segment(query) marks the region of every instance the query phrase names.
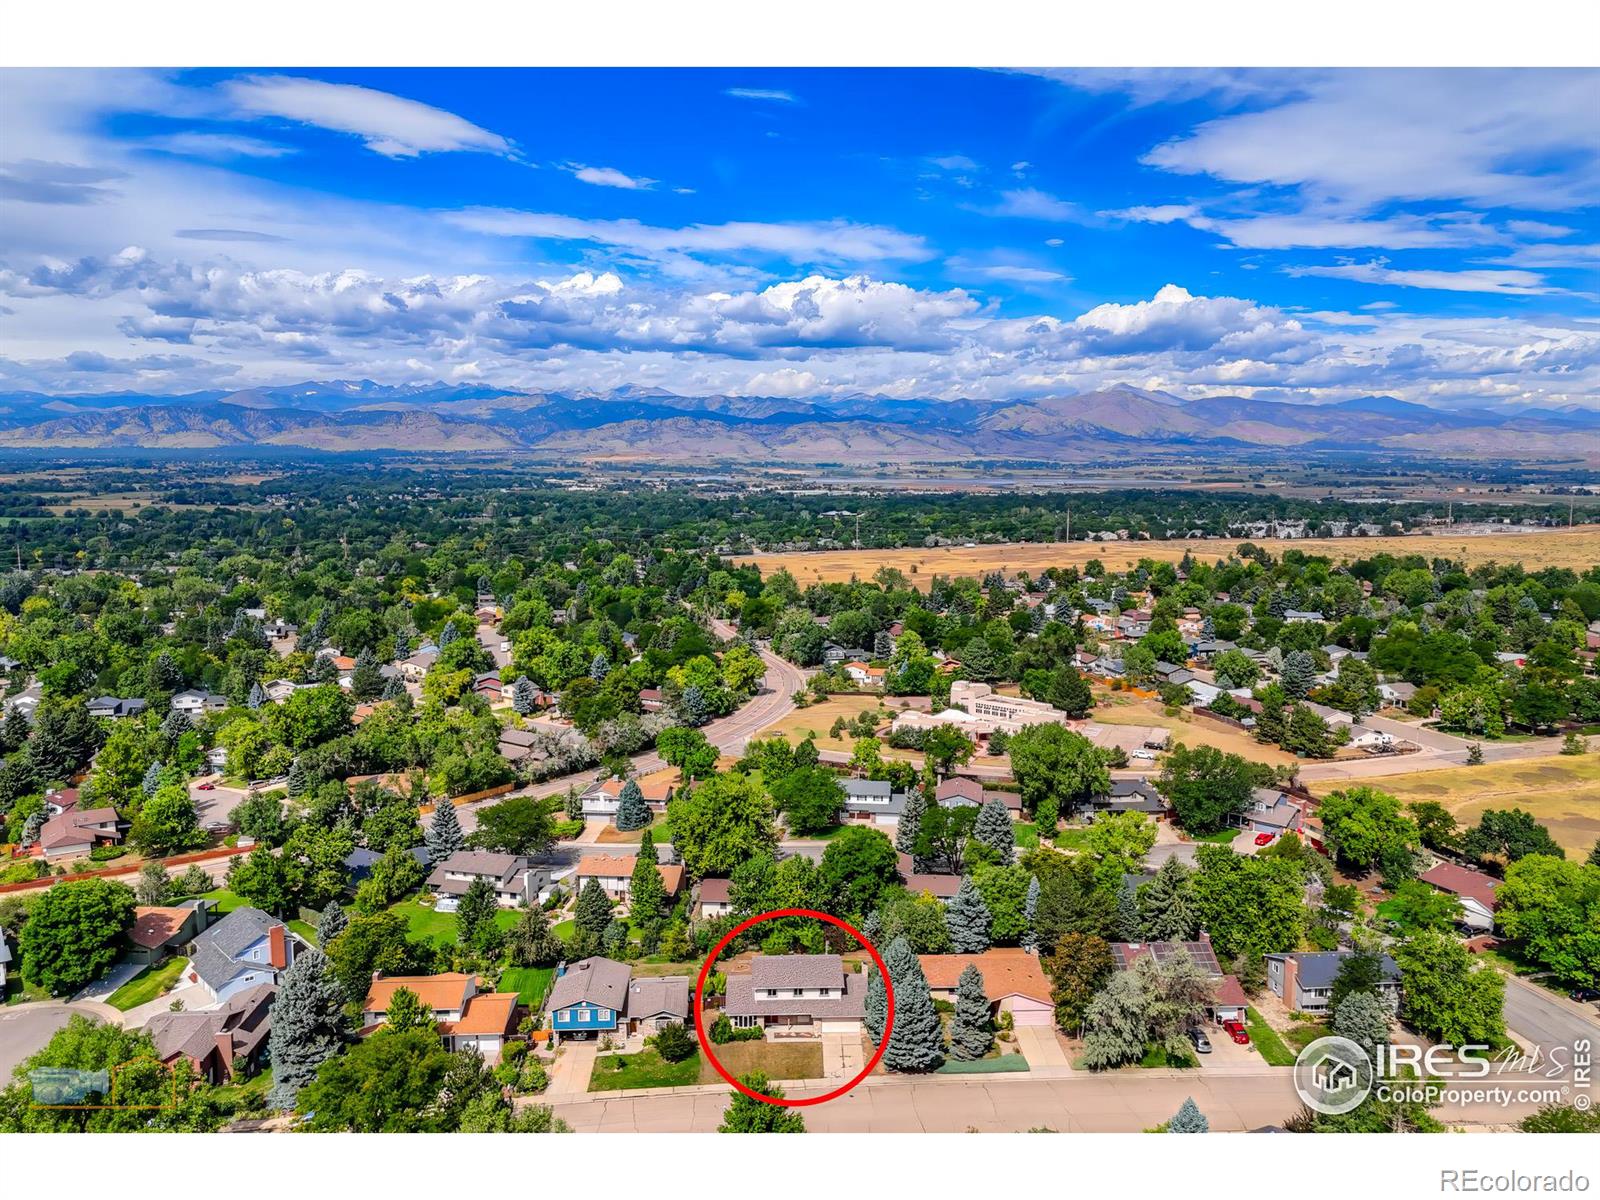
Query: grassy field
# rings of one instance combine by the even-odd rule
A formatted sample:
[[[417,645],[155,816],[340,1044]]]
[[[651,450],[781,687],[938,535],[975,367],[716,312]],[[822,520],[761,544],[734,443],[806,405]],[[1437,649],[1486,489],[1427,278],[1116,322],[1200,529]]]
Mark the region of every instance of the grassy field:
[[[782,1043],[756,1040],[729,1043],[716,1047],[715,1054],[726,1070],[737,1077],[753,1071],[762,1071],[771,1081],[821,1078],[823,1074],[823,1056],[820,1041],[801,1041]],[[723,1082],[709,1061],[702,1061],[699,1083]]]
[[[765,576],[781,568],[790,571],[802,588],[816,582],[845,582],[853,576],[866,581],[881,567],[897,568],[922,584],[936,574],[977,578],[997,569],[1012,574],[1025,570],[1035,574],[1048,567],[1080,566],[1097,557],[1108,570],[1124,571],[1142,559],[1177,562],[1187,553],[1200,562],[1219,561],[1237,550],[1240,540],[1222,540],[1086,543],[1009,543],[963,547],[877,549],[776,553],[737,557],[735,563],[754,562]],[[1258,540],[1254,543],[1276,556],[1291,548],[1341,561],[1382,553],[1462,559],[1470,566],[1486,562],[1521,562],[1531,571],[1552,565],[1583,569],[1600,562],[1600,527],[1588,526],[1575,529],[1478,536],[1421,536],[1367,539]]]
[[[389,911],[398,913],[405,918],[408,924],[408,935],[415,939],[431,942],[436,945],[451,945],[457,940],[456,914],[438,912],[412,898],[400,901],[390,907]],[[503,930],[510,930],[516,919],[515,910],[502,909],[496,914],[495,923]]]
[[[835,720],[842,715],[847,721],[855,720],[861,713],[887,706],[891,713],[898,710],[897,698],[859,695],[844,695],[792,711],[779,721],[763,730],[758,736],[767,737],[780,734],[796,744],[815,733],[818,748],[850,752],[853,748],[855,736],[847,734],[842,738],[831,738],[829,731]],[[885,758],[921,759],[915,752],[894,749],[885,745],[882,749]]]
[[[516,991],[522,1004],[532,1007],[537,1005],[543,1000],[547,986],[554,973],[554,968],[522,967],[507,968],[502,974],[498,986],[499,991]]]
[[[1172,731],[1173,741],[1192,747],[1204,745],[1274,766],[1293,764],[1300,760],[1275,746],[1258,742],[1249,734],[1189,718],[1186,713],[1176,717],[1166,715],[1163,705],[1157,700],[1136,698],[1099,688],[1095,692],[1095,707],[1090,714],[1090,720],[1109,725],[1141,725],[1158,726]]]
[[[121,1011],[126,1011],[155,999],[172,988],[189,961],[185,958],[175,957],[154,966],[145,968],[111,994],[107,1002]]]
[[[1252,1043],[1268,1065],[1275,1066],[1293,1066],[1296,1056],[1285,1044],[1283,1040],[1264,1020],[1254,1008],[1248,1008],[1247,1013],[1247,1027]]]
[[[1388,776],[1373,783],[1408,803],[1430,799],[1444,805],[1463,824],[1472,824],[1486,809],[1522,808],[1547,827],[1571,857],[1585,857],[1600,836],[1600,755],[1580,756],[1555,756]]]
[[[603,1055],[597,1057],[588,1090],[594,1092],[624,1089],[688,1086],[701,1082],[702,1066],[701,1055],[697,1052],[681,1062],[669,1064],[651,1047],[637,1053],[622,1055]]]

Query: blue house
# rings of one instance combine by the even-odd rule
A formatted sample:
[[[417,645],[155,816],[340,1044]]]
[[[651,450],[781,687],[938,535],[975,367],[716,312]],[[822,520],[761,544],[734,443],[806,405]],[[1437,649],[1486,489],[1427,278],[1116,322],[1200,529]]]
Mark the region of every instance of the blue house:
[[[564,1038],[591,1038],[603,1033],[615,1034],[627,1003],[631,972],[629,965],[600,957],[591,957],[565,967],[554,982],[546,1006],[551,1018],[554,1045]]]

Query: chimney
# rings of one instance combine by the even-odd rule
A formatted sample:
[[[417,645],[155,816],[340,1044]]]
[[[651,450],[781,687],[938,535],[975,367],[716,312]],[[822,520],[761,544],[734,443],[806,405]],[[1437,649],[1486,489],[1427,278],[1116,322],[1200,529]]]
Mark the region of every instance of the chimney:
[[[228,1078],[232,1078],[233,1045],[233,1038],[231,1032],[223,1031],[215,1034],[214,1039],[216,1047],[220,1054],[223,1074]]]
[[[275,924],[268,930],[269,950],[269,962],[276,970],[281,970],[287,967],[288,963],[285,928],[282,924]]]
[[[1297,994],[1298,960],[1292,953],[1284,957],[1284,987],[1282,999],[1292,1010],[1295,1006],[1295,1001]]]

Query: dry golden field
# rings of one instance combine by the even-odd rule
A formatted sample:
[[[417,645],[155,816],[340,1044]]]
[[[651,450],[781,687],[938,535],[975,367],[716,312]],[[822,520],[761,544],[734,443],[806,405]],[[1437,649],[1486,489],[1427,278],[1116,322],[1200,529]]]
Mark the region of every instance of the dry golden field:
[[[1258,742],[1249,734],[1191,718],[1185,711],[1177,716],[1168,716],[1159,701],[1139,698],[1095,688],[1095,706],[1089,717],[1093,721],[1109,725],[1143,725],[1158,726],[1171,731],[1174,744],[1180,742],[1190,747],[1205,745],[1273,766],[1294,765],[1301,760],[1275,746]]]
[[[937,575],[978,577],[997,569],[1013,574],[1024,570],[1034,574],[1050,567],[1080,566],[1097,557],[1109,570],[1125,570],[1144,558],[1177,562],[1187,553],[1201,561],[1219,561],[1235,551],[1242,539],[1185,541],[1147,541],[1002,544],[955,547],[768,553],[739,557],[736,562],[753,562],[766,575],[783,567],[802,585],[870,578],[880,566],[897,568],[916,579]],[[1583,526],[1572,530],[1469,536],[1460,535],[1359,539],[1258,540],[1255,544],[1276,555],[1290,548],[1343,561],[1383,552],[1460,559],[1471,565],[1487,562],[1520,562],[1531,570],[1555,565],[1581,569],[1600,563],[1600,526]]]
[[[1579,757],[1557,756],[1489,763],[1480,766],[1418,772],[1375,779],[1370,784],[1409,803],[1431,799],[1442,804],[1464,825],[1473,824],[1486,809],[1521,808],[1546,825],[1571,858],[1584,858],[1600,836],[1600,757],[1592,754]]]

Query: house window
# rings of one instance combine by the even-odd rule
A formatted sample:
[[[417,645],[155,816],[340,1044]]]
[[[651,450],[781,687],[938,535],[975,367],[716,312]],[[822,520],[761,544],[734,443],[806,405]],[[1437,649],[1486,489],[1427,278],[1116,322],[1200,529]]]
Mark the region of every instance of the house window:
[[[793,997],[802,997],[804,993],[803,989],[795,988],[791,993]]]
[[[592,1015],[591,1010],[585,1009],[581,1009],[578,1013],[578,1019],[582,1022],[586,1022],[590,1020]]]
[[[601,1021],[606,1021],[610,1019],[612,1014],[611,1014],[610,1010],[602,1009],[597,1010],[597,1018]]]
[[[767,997],[772,998],[778,997],[778,989],[767,989],[766,992]]]
[[[819,996],[823,997],[827,997],[831,995],[831,989],[827,988],[821,988],[819,991]]]

